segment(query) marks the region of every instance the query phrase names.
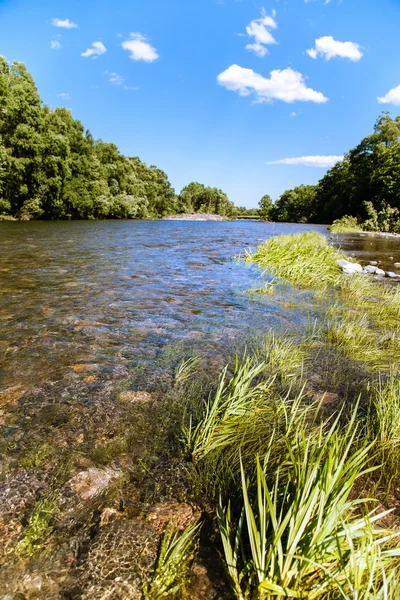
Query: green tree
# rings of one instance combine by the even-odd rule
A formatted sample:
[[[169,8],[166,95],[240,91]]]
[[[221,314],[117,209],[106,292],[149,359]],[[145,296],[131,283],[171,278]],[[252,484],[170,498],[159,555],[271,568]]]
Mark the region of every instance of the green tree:
[[[311,220],[315,211],[316,193],[316,186],[310,185],[300,185],[291,190],[288,190],[283,193],[270,211],[270,218],[275,221],[286,222],[307,222]]]
[[[259,215],[261,219],[265,220],[269,220],[270,218],[273,207],[273,203],[271,197],[267,194],[265,194],[261,199],[259,202]]]
[[[227,217],[233,217],[236,213],[236,209],[234,205],[223,191],[214,187],[207,187],[197,182],[193,182],[182,189],[178,199],[178,206],[179,212],[186,213],[205,213],[218,214]]]

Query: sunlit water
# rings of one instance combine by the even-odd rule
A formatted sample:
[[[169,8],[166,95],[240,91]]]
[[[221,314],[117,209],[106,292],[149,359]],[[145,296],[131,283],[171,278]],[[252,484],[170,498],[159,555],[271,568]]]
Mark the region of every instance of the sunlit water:
[[[327,234],[324,226],[277,224],[255,222],[106,221],[102,222],[50,222],[0,223],[0,391],[15,386],[22,386],[25,390],[49,381],[60,381],[77,365],[85,365],[84,371],[124,376],[138,365],[156,361],[172,348],[179,354],[195,353],[212,358],[271,328],[292,328],[298,326],[303,317],[300,312],[287,308],[277,296],[249,295],[247,291],[262,284],[265,280],[256,266],[235,261],[234,257],[273,235],[313,230]],[[361,238],[340,238],[344,249],[376,258],[381,253],[387,267],[400,246],[399,240]]]

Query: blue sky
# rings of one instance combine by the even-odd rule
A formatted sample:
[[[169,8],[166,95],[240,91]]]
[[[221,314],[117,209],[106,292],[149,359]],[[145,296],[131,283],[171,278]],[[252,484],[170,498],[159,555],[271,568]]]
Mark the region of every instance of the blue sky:
[[[263,194],[268,193],[275,199],[286,189],[302,183],[315,183],[326,172],[326,167],[305,166],[309,164],[330,164],[370,132],[377,117],[383,109],[395,116],[400,113],[400,62],[399,57],[400,0],[263,0],[95,0],[0,0],[0,53],[12,61],[23,61],[34,77],[43,101],[51,106],[67,106],[97,138],[116,143],[122,152],[163,168],[177,191],[192,180],[222,188],[236,204],[254,208]],[[299,164],[269,164],[286,159]]]

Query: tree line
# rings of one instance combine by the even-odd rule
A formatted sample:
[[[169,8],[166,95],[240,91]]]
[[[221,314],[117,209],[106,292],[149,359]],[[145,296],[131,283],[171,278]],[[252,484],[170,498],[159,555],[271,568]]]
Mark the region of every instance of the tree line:
[[[377,120],[373,133],[364,138],[357,146],[346,154],[343,161],[338,163],[327,172],[317,185],[301,185],[284,192],[274,205],[268,195],[264,196],[259,203],[261,218],[274,221],[324,223],[329,223],[347,217],[354,217],[361,227],[369,230],[400,231],[400,115],[393,119],[388,113],[384,113]]]
[[[194,182],[185,187],[180,194],[176,194],[165,172],[154,165],[148,166],[137,157],[122,156],[115,144],[94,139],[90,131],[85,130],[81,122],[73,118],[70,111],[64,108],[50,108],[41,102],[35,83],[24,64],[16,62],[9,64],[4,57],[0,57],[0,215],[25,219],[55,219],[156,218],[178,213],[205,212],[219,214],[229,218],[236,215],[236,208],[223,191]]]

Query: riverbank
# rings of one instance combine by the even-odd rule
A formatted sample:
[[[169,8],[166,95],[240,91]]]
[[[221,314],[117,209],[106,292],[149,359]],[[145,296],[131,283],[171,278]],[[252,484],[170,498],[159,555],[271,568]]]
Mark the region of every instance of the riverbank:
[[[227,219],[219,215],[207,213],[192,213],[190,214],[184,214],[174,215],[163,217],[164,220],[187,221],[223,221],[227,220]]]
[[[338,584],[348,595],[355,590],[362,597],[378,596],[385,585],[389,600],[398,598],[397,538],[398,497],[400,451],[398,429],[400,409],[398,372],[400,291],[365,275],[344,276],[336,261],[340,259],[322,237],[274,238],[246,257],[251,264],[275,273],[249,295],[247,311],[261,299],[273,297],[289,320],[290,313],[307,314],[306,322],[287,332],[284,324],[261,334],[262,321],[272,309],[260,300],[259,336],[233,345],[239,356],[211,356],[180,355],[170,347],[167,377],[154,356],[145,369],[142,362],[132,374],[119,377],[112,368],[101,378],[99,365],[91,362],[88,349],[85,360],[75,361],[62,381],[37,384],[29,393],[15,387],[0,397],[5,432],[2,453],[0,524],[6,550],[1,559],[0,589],[10,594],[22,593],[31,598],[95,600],[106,597],[189,600],[265,598],[264,590],[282,598],[319,591],[320,598],[338,597]],[[74,323],[77,336],[85,336],[86,347],[93,344],[105,323],[82,321]],[[361,512],[357,499],[362,499],[366,510]],[[380,505],[366,499],[377,496]],[[246,310],[237,313],[242,323]],[[165,527],[172,520],[173,532]],[[165,248],[162,261],[168,265]],[[368,513],[378,507],[377,516]]]

